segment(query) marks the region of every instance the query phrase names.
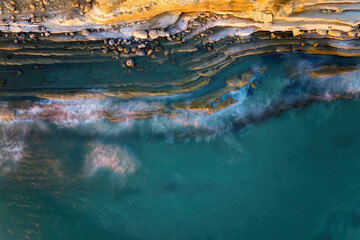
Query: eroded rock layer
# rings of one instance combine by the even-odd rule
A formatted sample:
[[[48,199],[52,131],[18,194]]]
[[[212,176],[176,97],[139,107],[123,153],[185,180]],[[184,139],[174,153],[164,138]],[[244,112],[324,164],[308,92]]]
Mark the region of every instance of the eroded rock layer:
[[[321,63],[304,67],[305,72],[300,73],[296,62],[301,65],[301,59],[292,62],[286,71],[291,78],[305,74],[307,79],[324,79],[357,73],[359,68],[357,59],[360,55],[360,3],[356,1],[303,1],[271,1],[267,0],[251,1],[237,0],[233,1],[171,0],[167,1],[157,0],[121,0],[117,1],[87,0],[60,1],[56,0],[1,0],[0,6],[0,73],[1,118],[5,121],[14,121],[20,119],[37,119],[58,121],[63,118],[73,117],[79,120],[98,119],[106,118],[112,122],[119,122],[131,119],[147,119],[156,116],[165,116],[173,120],[189,111],[212,114],[242,102],[239,92],[246,96],[255,91],[262,78],[275,64],[264,61],[269,56],[282,56],[282,52],[320,56],[330,56],[345,58],[348,66],[341,61]],[[305,105],[309,102],[344,97],[357,97],[357,92],[340,89],[327,95],[309,93],[303,99],[284,103],[276,103],[279,107],[263,114],[267,116],[291,107]],[[136,110],[113,109],[114,102],[121,104],[144,101],[150,104],[135,106]],[[93,108],[80,114],[69,113],[68,108],[80,106],[87,101]],[[245,64],[251,57],[261,56],[258,64]]]

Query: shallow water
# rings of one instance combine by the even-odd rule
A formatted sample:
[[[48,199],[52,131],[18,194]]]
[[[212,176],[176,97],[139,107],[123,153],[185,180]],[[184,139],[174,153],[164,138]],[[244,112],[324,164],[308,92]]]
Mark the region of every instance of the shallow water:
[[[1,123],[0,200],[0,239],[245,239],[249,240],[328,239],[351,240],[360,238],[360,159],[359,154],[360,132],[359,71],[313,79],[306,73],[319,66],[332,64],[357,66],[359,59],[311,55],[296,53],[278,53],[240,59],[212,77],[209,84],[195,91],[174,95],[122,99],[109,97],[100,99],[41,99],[25,92],[21,97],[3,96],[0,104],[21,115],[25,111],[28,116]],[[173,104],[199,99],[205,94],[217,91],[225,86],[224,79],[261,67],[267,65],[265,72],[256,74],[250,80],[258,85],[254,89],[249,84],[230,93],[221,96],[222,100],[230,96],[238,101],[234,104],[211,114],[201,111],[173,108]],[[84,79],[72,72],[73,79],[67,83],[68,75],[59,74],[56,83],[47,89],[83,86]],[[100,73],[85,63],[78,71],[91,79]],[[25,73],[18,78],[31,85],[39,73]],[[147,77],[147,83],[165,81],[156,77],[164,74],[160,70]],[[41,108],[21,109],[25,102],[35,103],[39,106],[50,106],[50,110]],[[122,120],[111,122],[103,114],[104,109]],[[14,81],[14,87],[3,92],[21,92]],[[68,66],[50,66],[55,71],[62,71]],[[136,73],[123,81],[136,81]],[[145,112],[149,114],[144,118],[133,117]],[[168,81],[172,81],[174,76],[168,75]],[[160,115],[157,109],[165,109]],[[43,91],[41,86],[36,91]]]

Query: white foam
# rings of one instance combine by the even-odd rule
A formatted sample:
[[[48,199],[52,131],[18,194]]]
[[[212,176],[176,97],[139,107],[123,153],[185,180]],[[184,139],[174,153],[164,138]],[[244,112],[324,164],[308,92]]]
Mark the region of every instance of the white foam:
[[[136,158],[129,150],[124,147],[120,147],[116,145],[109,144],[105,144],[93,142],[89,146],[91,150],[86,156],[86,160],[84,169],[87,175],[91,176],[98,172],[98,171],[102,169],[106,169],[111,171],[118,176],[124,181],[128,175],[134,173],[140,165],[140,164]]]
[[[16,168],[20,162],[23,158],[25,151],[26,143],[25,145],[24,138],[28,130],[28,125],[23,123],[2,123],[0,126],[0,176],[5,175]]]

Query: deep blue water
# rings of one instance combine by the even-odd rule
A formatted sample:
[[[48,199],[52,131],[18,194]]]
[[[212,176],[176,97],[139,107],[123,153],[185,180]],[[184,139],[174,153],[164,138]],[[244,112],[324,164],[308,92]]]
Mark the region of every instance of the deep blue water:
[[[34,99],[42,104],[65,104],[57,109],[69,114],[54,118],[20,119],[1,123],[0,176],[0,239],[175,239],[316,240],[360,240],[360,102],[357,97],[360,87],[358,71],[316,79],[308,77],[305,70],[325,64],[358,65],[358,59],[296,54],[274,54],[247,58],[238,61],[213,77],[210,85],[194,93],[170,97],[157,97],[148,99],[44,100]],[[224,86],[223,80],[235,73],[258,67],[263,63],[269,64],[267,70],[253,78],[258,88],[246,86],[231,94],[239,102],[213,114],[187,110],[171,110],[179,114],[172,118],[165,115],[154,115],[147,119],[132,119],[116,122],[93,116],[97,109],[106,108],[119,113],[147,110],[157,104],[168,104],[185,99],[191,99]],[[4,98],[3,103],[16,105],[13,98]],[[337,99],[338,94],[352,99]]]

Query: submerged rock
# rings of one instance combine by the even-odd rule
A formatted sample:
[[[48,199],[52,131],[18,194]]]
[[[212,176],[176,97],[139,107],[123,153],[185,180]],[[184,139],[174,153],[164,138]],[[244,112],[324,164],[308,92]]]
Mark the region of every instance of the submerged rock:
[[[134,67],[135,65],[135,61],[133,59],[129,59],[126,61],[126,65],[130,67]]]

